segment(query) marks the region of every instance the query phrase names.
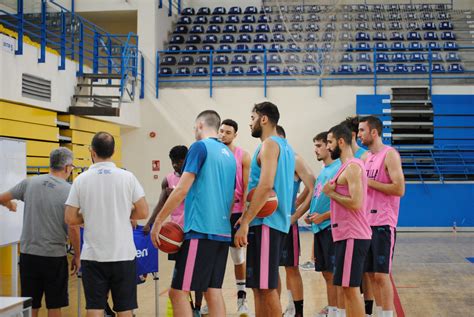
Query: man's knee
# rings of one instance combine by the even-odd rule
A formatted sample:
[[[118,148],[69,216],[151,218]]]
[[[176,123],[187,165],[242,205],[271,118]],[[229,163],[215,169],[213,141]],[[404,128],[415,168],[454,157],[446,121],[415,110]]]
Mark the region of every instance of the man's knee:
[[[244,263],[246,259],[245,260],[245,255],[244,248],[237,248],[231,247],[230,250],[231,257],[234,264],[235,265],[240,265]]]
[[[389,275],[384,273],[374,273],[373,276],[373,281],[378,284],[376,285],[382,286],[390,282]]]
[[[324,278],[326,282],[332,282],[333,280],[333,274],[330,272],[322,272],[323,278]]]
[[[169,296],[171,300],[171,301],[175,301],[180,299],[180,298],[186,294],[186,292],[184,291],[172,288],[170,288],[169,292]]]
[[[286,273],[288,276],[293,278],[296,277],[300,276],[300,274],[299,267],[286,267],[285,270],[286,268]]]

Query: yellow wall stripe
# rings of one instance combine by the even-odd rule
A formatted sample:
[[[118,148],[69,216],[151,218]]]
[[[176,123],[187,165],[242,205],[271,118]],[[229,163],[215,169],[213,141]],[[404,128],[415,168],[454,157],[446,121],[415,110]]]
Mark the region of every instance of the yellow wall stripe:
[[[58,141],[59,129],[56,127],[42,125],[22,122],[3,119],[0,119],[0,136],[12,137],[28,139],[48,141]]]
[[[56,127],[56,112],[32,107],[25,106],[0,100],[0,119],[7,119],[17,121],[39,124],[44,125],[52,126]]]

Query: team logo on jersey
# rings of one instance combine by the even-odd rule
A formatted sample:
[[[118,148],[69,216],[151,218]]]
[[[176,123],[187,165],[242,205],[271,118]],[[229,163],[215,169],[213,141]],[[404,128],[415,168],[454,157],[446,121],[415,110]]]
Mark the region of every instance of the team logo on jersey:
[[[221,151],[221,153],[227,156],[228,157],[230,157],[230,153],[227,151],[228,150],[223,148]]]

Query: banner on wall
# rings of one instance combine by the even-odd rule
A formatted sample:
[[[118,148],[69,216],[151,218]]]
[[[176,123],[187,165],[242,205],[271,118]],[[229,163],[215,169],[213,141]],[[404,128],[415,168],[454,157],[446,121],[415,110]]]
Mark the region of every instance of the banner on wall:
[[[16,40],[13,38],[4,34],[0,34],[0,39],[2,50],[12,54],[14,54],[15,50]]]

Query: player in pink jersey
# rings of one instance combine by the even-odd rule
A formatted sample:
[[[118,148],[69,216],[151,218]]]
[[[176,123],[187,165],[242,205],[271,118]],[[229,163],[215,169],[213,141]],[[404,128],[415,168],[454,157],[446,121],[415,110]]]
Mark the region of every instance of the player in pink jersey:
[[[236,281],[237,291],[237,312],[239,316],[247,316],[249,311],[246,297],[245,284],[246,277],[245,252],[245,248],[235,248],[233,243],[236,230],[236,224],[242,215],[247,197],[247,191],[251,158],[249,153],[234,144],[234,141],[237,136],[238,124],[233,120],[227,119],[222,122],[220,127],[218,137],[226,145],[227,145],[234,155],[237,165],[236,184],[234,200],[234,204],[231,216],[232,236],[232,242],[230,252],[234,265],[234,270]]]
[[[340,158],[342,165],[332,180],[323,187],[323,192],[330,198],[331,226],[333,239],[335,243],[335,262],[334,285],[342,287],[347,315],[351,317],[365,317],[364,305],[360,292],[360,287],[364,271],[366,257],[371,241],[371,230],[367,220],[365,210],[367,195],[367,181],[363,161],[355,158],[351,148],[352,138],[351,131],[344,125],[339,125],[330,129],[327,138],[327,147],[333,160]],[[345,315],[345,311],[341,310],[340,315]]]
[[[369,116],[360,119],[358,135],[363,144],[369,148],[369,153],[365,163],[365,168],[368,179],[368,202],[367,206],[368,220],[372,230],[372,241],[368,256],[367,270],[375,290],[375,297],[379,312],[382,308],[383,317],[393,316],[394,304],[393,289],[389,275],[391,271],[396,234],[400,201],[400,197],[404,195],[405,187],[405,182],[399,154],[394,148],[384,145],[382,141],[382,122],[374,116]]]

